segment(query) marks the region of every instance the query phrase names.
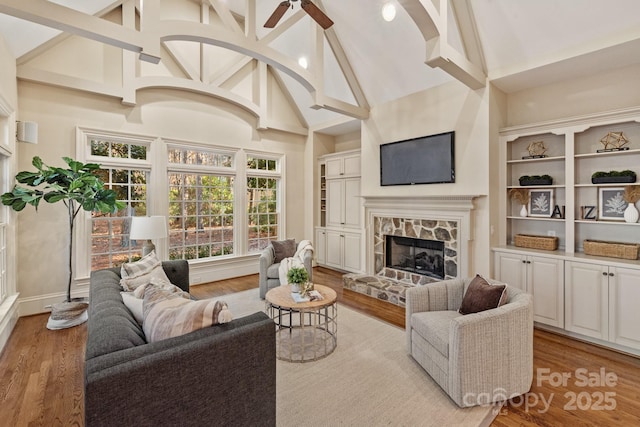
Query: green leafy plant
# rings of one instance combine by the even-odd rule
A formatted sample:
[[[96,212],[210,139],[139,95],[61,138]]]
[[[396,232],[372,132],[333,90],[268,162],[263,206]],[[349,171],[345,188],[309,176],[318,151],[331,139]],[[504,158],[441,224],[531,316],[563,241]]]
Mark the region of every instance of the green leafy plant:
[[[309,278],[307,270],[303,267],[293,267],[288,271],[287,276],[288,282],[292,284],[301,284],[307,282]]]
[[[95,173],[100,169],[100,165],[92,163],[85,164],[66,157],[62,157],[69,168],[52,167],[44,164],[40,157],[36,156],[32,160],[32,164],[37,170],[36,172],[22,171],[16,175],[17,182],[24,185],[15,185],[11,192],[4,193],[1,197],[2,204],[10,207],[17,212],[21,211],[28,205],[34,206],[37,212],[39,204],[43,200],[48,203],[56,203],[62,201],[68,210],[69,238],[69,253],[68,262],[69,274],[66,301],[71,301],[72,266],[73,232],[75,220],[81,210],[105,213],[112,213],[125,207],[124,203],[117,201],[116,193],[112,190],[106,189],[103,182]]]
[[[629,176],[636,177],[636,173],[634,171],[630,170],[625,170],[621,171],[611,171],[607,172],[601,171],[594,172],[592,175],[592,178],[613,177],[622,176]]]

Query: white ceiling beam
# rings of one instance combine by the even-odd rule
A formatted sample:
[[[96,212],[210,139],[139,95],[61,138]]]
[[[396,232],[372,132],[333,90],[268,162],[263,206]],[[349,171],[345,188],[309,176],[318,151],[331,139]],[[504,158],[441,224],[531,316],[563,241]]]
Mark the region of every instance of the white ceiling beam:
[[[268,45],[274,40],[280,36],[299,21],[306,16],[306,13],[301,9],[295,13],[291,16],[278,24],[278,26],[267,33],[260,41]]]
[[[176,64],[186,76],[193,80],[200,80],[200,76],[198,71],[192,66],[187,61],[180,53],[175,47],[166,42],[163,42],[163,45],[166,51]]]
[[[240,34],[244,34],[244,31],[234,17],[227,5],[219,0],[208,0],[209,5],[214,9],[216,13],[222,21],[225,27],[236,33]]]
[[[457,22],[462,42],[465,50],[465,54],[470,61],[480,67],[486,75],[487,69],[484,52],[477,27],[472,5],[471,0],[452,0],[452,6],[455,18]]]
[[[242,56],[237,59],[233,61],[228,65],[224,67],[216,73],[210,77],[210,84],[217,86],[221,86],[225,83],[237,73],[241,70],[249,63],[254,60],[252,57]]]
[[[322,94],[316,92],[311,94],[314,100],[314,105],[310,108],[318,109],[322,108],[358,119],[363,120],[369,118],[369,109],[351,104],[341,100]]]
[[[421,32],[426,42],[427,58],[425,62],[428,66],[440,68],[475,91],[486,86],[486,75],[482,68],[472,62],[463,54],[459,52],[449,44],[447,40],[448,0],[404,0],[398,0],[402,7],[406,10]]]
[[[265,129],[265,122],[268,116],[268,86],[267,65],[263,62],[257,61],[257,69],[252,74],[253,86],[252,84],[254,102],[258,105],[260,113],[258,117],[258,122],[257,129]]]
[[[94,93],[111,97],[123,99],[123,90],[121,86],[118,87],[94,81],[79,78],[52,72],[47,70],[39,69],[25,65],[17,66],[17,78],[21,80],[42,83],[53,86]]]
[[[144,42],[149,39],[143,36],[143,33],[122,26],[45,0],[3,0],[0,4],[0,12],[12,16],[94,40],[132,51],[140,53],[141,59],[148,60],[154,59],[159,53],[159,41]],[[157,0],[147,0],[152,2]]]
[[[298,121],[308,128],[309,125],[301,111],[287,86],[281,76],[280,71],[272,67],[269,69],[277,84],[294,111],[295,114]]]
[[[209,84],[209,75],[210,77],[209,64],[208,47],[205,43],[200,43],[199,47],[200,53],[200,80],[205,84]],[[210,25],[209,5],[204,2],[201,5],[201,24],[206,25]]]
[[[133,82],[135,81],[136,75],[136,62],[135,53],[128,50],[122,49],[122,86],[123,90],[122,103],[125,105],[135,105],[136,99],[136,94]],[[135,29],[136,23],[136,6],[134,2],[127,2],[122,5],[122,25],[127,28]]]

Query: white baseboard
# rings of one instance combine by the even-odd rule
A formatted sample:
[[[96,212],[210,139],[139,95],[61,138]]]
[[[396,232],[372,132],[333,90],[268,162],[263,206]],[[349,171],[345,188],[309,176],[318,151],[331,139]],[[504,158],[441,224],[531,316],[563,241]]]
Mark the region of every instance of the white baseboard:
[[[49,312],[52,311],[47,307],[53,304],[63,302],[66,298],[66,293],[60,293],[43,295],[19,299],[19,310],[20,316],[26,316]],[[86,298],[90,295],[87,289],[72,293],[72,298]]]
[[[18,294],[15,294],[8,297],[0,306],[0,352],[1,354],[16,324],[19,316],[18,303],[17,304]]]

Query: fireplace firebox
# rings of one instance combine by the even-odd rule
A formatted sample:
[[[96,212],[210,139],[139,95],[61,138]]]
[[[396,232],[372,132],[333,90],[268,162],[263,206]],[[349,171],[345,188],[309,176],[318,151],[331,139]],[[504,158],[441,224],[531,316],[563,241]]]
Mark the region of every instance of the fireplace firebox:
[[[438,279],[444,279],[445,275],[444,256],[445,243],[441,241],[397,236],[385,235],[385,267],[406,271],[431,277]]]

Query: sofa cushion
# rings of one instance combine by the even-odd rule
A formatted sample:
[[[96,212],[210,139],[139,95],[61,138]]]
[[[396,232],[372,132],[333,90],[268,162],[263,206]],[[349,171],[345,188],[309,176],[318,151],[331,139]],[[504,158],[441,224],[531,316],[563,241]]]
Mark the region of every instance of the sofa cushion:
[[[271,265],[267,268],[267,278],[272,279],[279,279],[279,271],[280,263],[276,263]]]
[[[120,280],[120,284],[125,291],[133,291],[140,286],[148,284],[153,279],[167,283],[171,283],[163,269],[162,264],[155,254],[155,251],[152,252],[138,261],[130,263],[123,264],[121,271],[122,278]]]
[[[226,323],[232,320],[232,316],[225,302],[208,299],[196,301],[188,299],[188,294],[168,291],[153,285],[148,285],[145,290],[143,304],[143,311],[144,315],[143,328],[146,337],[149,342],[153,342],[181,335],[216,324]]]
[[[459,313],[465,315],[479,312],[499,307],[507,301],[507,284],[500,284],[490,285],[481,275],[477,275],[470,283],[466,292],[463,298],[462,303],[459,309]]]
[[[449,358],[449,331],[451,320],[461,315],[455,311],[429,311],[425,312],[414,313],[411,317],[411,326],[415,331],[435,348],[445,358]]]
[[[278,263],[286,258],[291,257],[295,254],[296,250],[296,243],[294,239],[288,239],[281,241],[272,241],[271,244],[273,248],[274,252],[274,263]]]

